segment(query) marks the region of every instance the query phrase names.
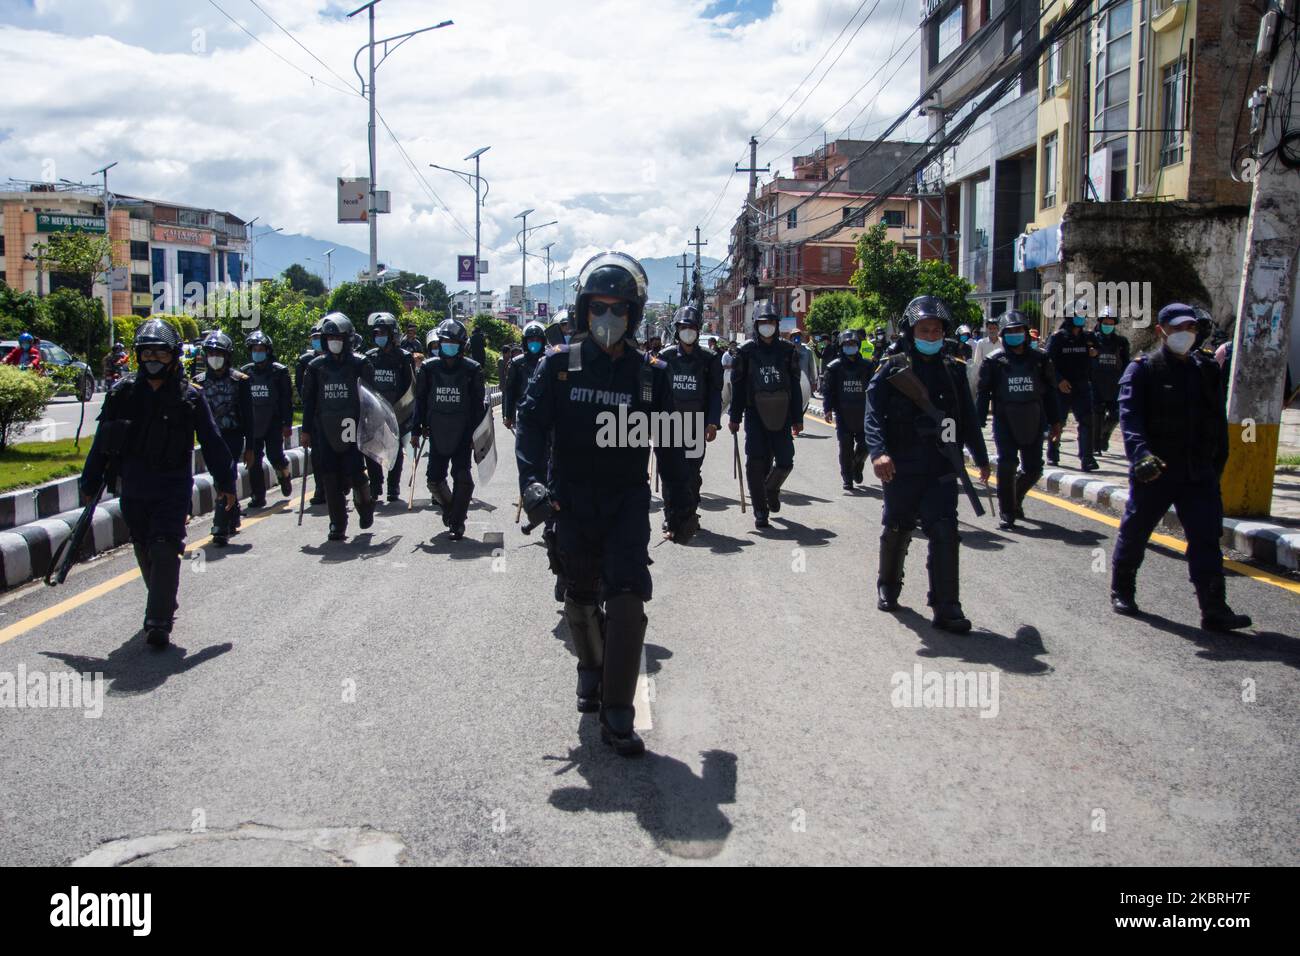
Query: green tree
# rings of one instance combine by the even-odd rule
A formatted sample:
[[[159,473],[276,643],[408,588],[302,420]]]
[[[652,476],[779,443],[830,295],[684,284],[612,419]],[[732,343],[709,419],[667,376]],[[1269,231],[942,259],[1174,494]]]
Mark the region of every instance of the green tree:
[[[517,344],[521,342],[522,338],[520,330],[512,324],[486,313],[480,313],[474,317],[470,326],[471,332],[475,329],[482,329],[487,348],[499,353],[505,344]]]
[[[72,351],[78,351],[85,342],[91,343],[83,356],[88,363],[101,357],[107,348],[107,330],[104,319],[102,303],[74,289],[65,287],[57,290],[41,300],[40,309],[44,317],[42,337],[49,338]]]
[[[974,327],[982,321],[982,310],[979,305],[969,299],[968,295],[974,291],[973,283],[955,274],[948,264],[940,260],[927,260],[919,264],[917,275],[917,295],[933,295],[943,300],[952,312],[954,327],[964,324]]]
[[[108,235],[77,231],[52,233],[47,243],[38,243],[35,250],[44,258],[46,269],[73,277],[81,291],[88,296],[92,292],[94,276],[102,274],[111,257],[112,241]]]
[[[401,297],[390,285],[363,284],[355,282],[344,282],[335,287],[329,297],[327,311],[341,311],[348,316],[357,330],[365,334],[367,317],[374,312],[390,312],[401,319],[403,312]]]
[[[832,292],[819,295],[814,299],[805,318],[804,326],[811,335],[832,335],[845,329],[854,328],[863,328],[866,322],[862,300],[852,292]]]
[[[301,292],[308,296],[323,296],[326,292],[326,286],[320,277],[310,272],[302,264],[294,263],[283,271],[282,276],[294,290]]]
[[[0,449],[5,449],[25,426],[40,419],[55,389],[55,383],[44,376],[21,370],[15,366],[0,365]]]
[[[917,258],[887,238],[886,227],[883,221],[874,225],[859,237],[856,248],[856,256],[859,264],[850,281],[863,301],[864,313],[873,325],[897,319],[903,312],[907,304],[918,292]]]
[[[0,281],[0,337],[14,338],[24,330],[35,331],[42,320],[39,310],[39,300],[35,294],[16,290]],[[40,330],[34,333],[40,335]]]

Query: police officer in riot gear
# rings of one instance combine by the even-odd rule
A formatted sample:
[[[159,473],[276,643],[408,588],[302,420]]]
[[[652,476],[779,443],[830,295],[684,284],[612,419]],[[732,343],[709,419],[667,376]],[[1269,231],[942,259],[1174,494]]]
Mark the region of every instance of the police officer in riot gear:
[[[133,340],[139,371],[125,377],[106,395],[94,441],[84,466],[79,486],[86,504],[107,471],[117,478],[120,507],[148,593],[143,629],[147,643],[158,649],[168,645],[176,611],[181,561],[192,494],[192,454],[196,438],[219,495],[218,508],[237,509],[234,463],[202,391],[184,378],[181,367],[181,339],[173,328],[157,318],[141,323]]]
[[[966,445],[980,470],[980,480],[987,482],[990,469],[983,436],[977,423],[964,366],[943,353],[945,332],[952,326],[949,309],[939,298],[927,295],[911,300],[900,322],[902,348],[884,360],[867,388],[866,438],[874,472],[883,483],[884,501],[878,582],[878,608],[883,611],[897,611],[907,550],[918,516],[928,540],[929,601],[935,627],[955,633],[967,633],[972,625],[962,611],[959,596],[959,537],[957,525],[958,476],[952,459],[944,454],[943,444]]]
[[[262,464],[263,454],[270,461],[278,476],[281,494],[289,496],[292,491],[289,464],[284,451],[284,443],[292,435],[292,384],[287,367],[274,360],[273,342],[262,330],[255,330],[244,341],[252,360],[240,370],[247,376],[252,399],[252,418],[248,424],[244,460],[248,468],[252,493],[250,507],[263,507],[266,503],[266,480]]]
[[[217,331],[209,334],[202,344],[206,370],[195,377],[194,382],[202,391],[233,462],[239,462],[253,415],[251,393],[248,376],[232,366],[233,342],[225,333]],[[240,515],[238,503],[231,509],[219,500],[214,507],[211,532],[215,546],[225,546],[230,536],[238,532]]]
[[[1130,466],[1130,491],[1113,554],[1111,601],[1114,612],[1125,615],[1140,613],[1136,600],[1136,576],[1151,534],[1172,504],[1186,536],[1189,575],[1197,594],[1205,630],[1228,631],[1251,626],[1250,617],[1234,613],[1227,603],[1220,545],[1223,513],[1220,480],[1229,455],[1227,421],[1221,393],[1221,375],[1217,364],[1194,350],[1197,312],[1187,304],[1171,303],[1158,313],[1159,346],[1130,363],[1121,378],[1118,403],[1121,429]]]
[[[780,511],[780,489],[793,469],[795,437],[803,430],[803,396],[801,387],[799,358],[793,346],[778,337],[779,315],[771,300],[760,300],[753,306],[753,324],[755,337],[744,343],[737,352],[732,371],[732,402],[729,412],[729,429],[734,434],[739,431],[742,418],[745,426],[746,475],[752,500],[756,529],[770,528],[769,513]]]
[[[294,382],[295,389],[301,401],[303,386],[303,380],[307,367],[313,359],[322,354],[323,348],[321,338],[321,322],[319,319],[313,326],[310,333],[310,348],[298,357],[295,369]],[[313,471],[313,488],[310,504],[314,506],[326,504],[322,485]]]
[[[644,753],[644,745],[634,729],[634,695],[647,622],[643,603],[651,599],[648,448],[619,438],[612,445],[598,437],[608,432],[599,422],[617,415],[671,410],[670,384],[664,363],[648,360],[635,350],[631,336],[643,317],[649,282],[639,262],[623,253],[607,252],[588,260],[579,274],[573,340],[544,358],[517,409],[516,450],[523,503],[533,525],[553,514],[566,584],[565,614],[578,659],[578,709],[584,713],[599,709],[602,738],[622,756]],[[656,448],[661,477],[673,489],[667,497],[668,538],[686,544],[698,527],[693,490],[680,447]]]
[[[1060,439],[1061,415],[1054,372],[1049,357],[1027,345],[1029,323],[1020,311],[1009,311],[1000,320],[1000,347],[988,355],[981,364],[975,412],[982,428],[987,421],[991,404],[993,411],[993,434],[998,457],[997,479],[1001,530],[1014,530],[1016,518],[1023,519],[1023,500],[1043,472],[1043,436],[1047,431],[1051,440]]]
[[[1118,319],[1106,306],[1101,312],[1096,331],[1096,353],[1092,359],[1091,378],[1094,408],[1092,436],[1096,452],[1108,452],[1111,436],[1118,422],[1118,403],[1119,381],[1131,360],[1131,348],[1129,340],[1118,332]]]
[[[505,427],[513,431],[517,406],[522,399],[527,385],[546,351],[546,328],[538,321],[529,321],[523,329],[523,351],[511,360],[502,381],[502,416]]]
[[[361,399],[358,388],[361,382],[374,389],[373,368],[367,358],[353,353],[354,330],[350,319],[341,312],[325,315],[321,323],[324,353],[309,364],[304,378],[303,397],[303,423],[300,429],[300,443],[311,451],[315,473],[324,490],[330,521],[328,539],[334,541],[345,539],[348,520],[344,488],[350,486],[363,530],[372,526],[375,503],[366,472],[365,457],[360,450]]]
[[[427,437],[429,447],[427,481],[432,497],[441,509],[443,523],[448,529],[452,540],[462,540],[474,485],[471,469],[473,433],[485,413],[485,380],[482,366],[465,354],[469,337],[465,326],[456,319],[446,319],[430,334],[428,345],[430,358],[422,364],[417,380],[411,441],[417,442],[422,435]],[[452,487],[448,488],[447,477],[450,468]]]
[[[705,443],[714,441],[721,421],[722,370],[720,360],[716,353],[697,343],[702,322],[698,310],[690,305],[678,309],[674,316],[675,343],[660,351],[659,358],[666,364],[674,411],[697,417],[703,423]],[[701,472],[706,444],[701,444],[698,457],[685,456],[695,499],[698,503],[702,482]],[[664,486],[666,512],[672,510],[671,488]]]
[[[1092,357],[1098,353],[1096,335],[1085,328],[1086,320],[1082,304],[1078,304],[1050,337],[1047,346],[1047,354],[1058,377],[1058,387],[1062,395],[1062,419],[1072,412],[1077,422],[1078,447],[1081,468],[1084,472],[1097,470],[1100,466],[1094,457],[1092,439],[1093,402],[1091,385]],[[1059,464],[1059,439],[1048,444],[1048,461],[1054,465]]]
[[[844,330],[839,336],[841,355],[828,364],[825,374],[823,404],[826,420],[835,423],[843,490],[852,491],[855,483],[861,483],[867,454],[865,430],[866,389],[874,370],[873,364],[861,356],[862,338],[857,330]]]
[[[414,373],[411,355],[397,344],[398,322],[390,312],[372,313],[368,320],[375,346],[366,355],[374,370],[374,382],[376,390],[394,409],[398,418],[399,438],[397,456],[387,475],[387,500],[391,503],[401,500],[400,486],[404,457],[403,440],[411,426],[413,403],[407,396],[414,383]],[[377,503],[384,492],[384,476],[382,467],[375,461],[367,459],[366,464],[370,482],[371,496]]]

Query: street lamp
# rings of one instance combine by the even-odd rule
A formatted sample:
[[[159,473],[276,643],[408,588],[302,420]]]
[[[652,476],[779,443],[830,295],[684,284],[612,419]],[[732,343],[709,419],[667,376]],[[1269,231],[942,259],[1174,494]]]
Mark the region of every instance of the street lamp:
[[[374,283],[377,278],[377,220],[376,173],[376,129],[375,74],[378,67],[394,51],[413,36],[452,25],[454,21],[448,20],[435,25],[391,36],[377,41],[375,37],[375,7],[380,0],[372,0],[348,14],[349,18],[368,10],[369,30],[369,43],[359,48],[354,57],[354,70],[362,84],[362,95],[368,95],[369,104],[368,144],[369,150],[368,218],[369,230],[369,280]],[[356,61],[365,49],[369,52],[369,83],[361,74]],[[377,63],[375,57],[375,46],[382,43],[383,53]]]
[[[550,249],[557,243],[551,242],[544,247],[546,261],[547,277],[547,307],[548,319],[551,313],[551,282],[552,266]]]
[[[526,280],[527,238],[530,233],[546,227],[557,224],[558,220],[554,220],[532,227],[527,227],[527,216],[535,211],[531,208],[515,217],[523,219],[523,227],[517,235],[516,241],[521,243],[523,278],[523,315],[528,315],[528,289]]]
[[[326,261],[326,277],[327,291],[332,290],[332,254],[336,251],[336,247],[332,247],[322,254]]]
[[[274,234],[279,233],[283,231],[283,227],[277,227],[255,236],[250,234],[248,239],[249,245],[249,266],[251,281],[255,282],[257,277],[255,271],[255,244],[258,239]]]
[[[115,161],[95,171],[91,175],[102,175],[103,179],[102,192],[102,199],[104,207],[105,233],[109,238],[108,257],[105,278],[106,286],[105,303],[107,322],[109,334],[109,347],[111,352],[114,341],[115,333],[112,310],[112,277],[113,261],[111,231],[111,196],[108,189],[108,171],[119,163]],[[89,341],[87,351],[89,353]]]
[[[475,312],[477,312],[480,298],[481,264],[481,208],[485,201],[490,185],[480,176],[480,156],[492,147],[486,146],[474,151],[465,157],[465,161],[474,160],[475,168],[473,173],[452,169],[430,162],[429,167],[449,172],[459,177],[469,185],[472,180],[475,193],[475,245],[474,268],[475,296]],[[480,196],[480,187],[484,188]]]

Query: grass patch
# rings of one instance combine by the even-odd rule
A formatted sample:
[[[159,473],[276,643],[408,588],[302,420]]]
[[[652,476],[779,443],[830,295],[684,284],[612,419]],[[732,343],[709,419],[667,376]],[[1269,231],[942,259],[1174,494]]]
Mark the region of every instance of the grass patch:
[[[1279,455],[1277,458],[1277,466],[1300,467],[1300,455]]]
[[[51,442],[32,442],[13,445],[0,452],[0,493],[38,485],[54,480],[80,474],[84,461],[93,441],[93,436],[82,436],[80,451],[74,448],[74,440],[70,438]]]

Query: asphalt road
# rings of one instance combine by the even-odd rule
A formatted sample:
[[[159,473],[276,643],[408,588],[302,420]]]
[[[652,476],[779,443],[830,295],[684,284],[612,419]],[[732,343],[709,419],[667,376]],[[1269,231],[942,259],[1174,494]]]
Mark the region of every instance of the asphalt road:
[[[0,864],[118,862],[339,864],[344,862],[605,864],[754,863],[1293,865],[1300,861],[1297,811],[1300,593],[1294,582],[1231,576],[1229,599],[1258,625],[1240,636],[1204,635],[1181,555],[1153,548],[1138,583],[1146,620],[1116,618],[1106,604],[1112,525],[1067,504],[1031,499],[1027,529],[1007,535],[962,507],[964,606],[977,629],[963,638],[932,630],[925,610],[924,540],[913,543],[901,614],[883,615],[873,608],[880,492],[840,490],[832,429],[810,420],[774,530],[760,534],[739,510],[725,431],[707,457],[702,534],[688,546],[656,546],[641,724],[650,753],[638,761],[617,758],[600,743],[595,718],[573,710],[574,660],[541,546],[515,526],[511,436],[499,431],[505,461],[471,513],[468,541],[449,543],[433,511],[386,507],[371,532],[328,545],[322,508],[298,527],[288,501],[253,516],[228,549],[198,548],[184,569],[176,647],[152,653],[138,635],[144,593],[127,548],[90,562],[57,591],[35,585],[0,598],[0,673],[102,671],[108,685],[99,719],[70,708],[0,709]],[[904,688],[927,687],[970,672],[978,706],[905,706]],[[485,532],[504,532],[504,549],[482,544]],[[207,520],[191,524],[192,542],[206,536]]]
[[[71,396],[55,397],[48,405],[42,418],[28,426],[22,431],[17,441],[51,441],[73,438],[77,433],[77,426],[81,421],[81,437],[94,436],[97,426],[96,420],[101,410],[105,392],[97,391],[90,402],[85,403],[85,412],[83,421],[81,403]]]

